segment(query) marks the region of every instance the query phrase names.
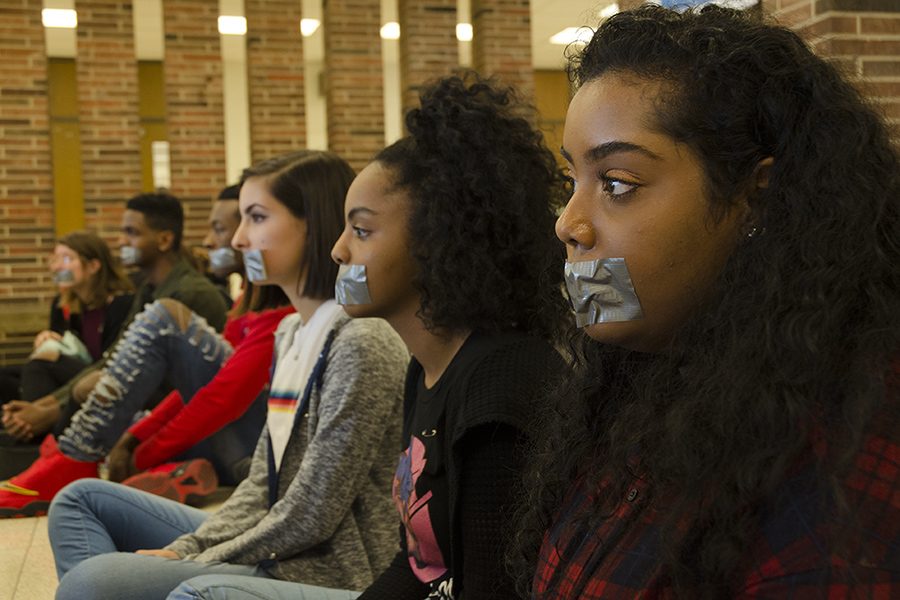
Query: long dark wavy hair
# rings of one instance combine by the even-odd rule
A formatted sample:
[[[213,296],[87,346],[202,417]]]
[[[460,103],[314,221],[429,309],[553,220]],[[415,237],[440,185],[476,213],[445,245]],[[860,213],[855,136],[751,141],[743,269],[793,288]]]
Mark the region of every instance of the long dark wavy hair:
[[[535,453],[512,559],[523,593],[529,593],[538,547],[567,491],[578,481],[600,494],[589,513],[573,517],[588,523],[609,513],[633,479],[629,454],[639,450],[640,476],[651,482],[651,505],[663,513],[661,561],[676,590],[687,597],[725,597],[745,560],[746,548],[763,511],[793,466],[813,454],[810,439],[819,439],[828,451],[815,459],[820,489],[832,509],[850,513],[840,486],[875,410],[882,409],[890,357],[900,349],[897,317],[900,312],[900,180],[898,158],[883,121],[831,64],[814,55],[795,33],[754,16],[716,7],[681,14],[657,7],[645,7],[607,19],[571,64],[577,86],[614,71],[666,84],[667,93],[656,102],[656,124],[700,158],[712,217],[748,194],[755,235],[736,246],[707,301],[697,309],[662,355],[644,356],[579,338],[575,354],[576,377],[560,390]],[[758,163],[767,157],[775,158],[767,188],[750,191]]]
[[[526,120],[532,110],[517,99],[514,91],[470,74],[464,77],[449,77],[432,84],[421,93],[421,106],[408,112],[405,121],[409,135],[380,152],[374,159],[387,168],[396,186],[408,192],[413,203],[409,226],[412,252],[418,270],[413,284],[421,296],[420,317],[429,329],[448,333],[475,329],[483,331],[524,330],[551,339],[557,338],[569,319],[567,306],[561,292],[564,249],[554,235],[555,214],[564,196],[564,183],[552,153],[546,148],[541,134]]]

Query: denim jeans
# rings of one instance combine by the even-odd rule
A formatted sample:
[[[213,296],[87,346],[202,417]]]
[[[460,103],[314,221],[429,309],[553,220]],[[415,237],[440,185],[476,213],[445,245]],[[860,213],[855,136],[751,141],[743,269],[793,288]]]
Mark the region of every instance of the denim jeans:
[[[186,581],[178,586],[167,598],[167,600],[352,600],[359,596],[360,592],[325,588],[297,583],[237,575],[218,575],[199,576]]]
[[[178,390],[185,402],[189,402],[195,393],[212,379],[233,350],[229,343],[211,328],[201,316],[191,313],[183,331],[162,302],[156,300],[136,316],[116,345],[95,387],[82,407],[75,413],[69,426],[60,437],[58,444],[63,453],[76,460],[95,461],[102,460],[160,385],[168,384]],[[197,452],[190,453],[189,457],[203,456],[211,460],[227,484],[234,484],[228,474],[234,463],[252,453],[264,420],[264,403],[254,402],[254,406],[239,420],[209,438]],[[224,440],[215,439],[221,433]]]
[[[167,545],[182,534],[193,532],[209,516],[205,512],[147,493],[103,480],[87,479],[77,481],[64,488],[53,500],[49,511],[48,530],[60,581],[56,599],[61,600],[163,599],[182,582],[199,575],[210,574],[229,574],[268,577],[266,573],[256,566],[169,559],[159,557],[134,554],[137,549],[158,549]]]

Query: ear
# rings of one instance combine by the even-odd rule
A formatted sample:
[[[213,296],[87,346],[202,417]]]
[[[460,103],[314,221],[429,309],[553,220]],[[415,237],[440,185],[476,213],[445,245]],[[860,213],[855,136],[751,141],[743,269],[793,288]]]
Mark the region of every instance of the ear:
[[[769,185],[771,170],[774,163],[774,157],[766,157],[758,162],[754,170],[748,185],[748,191],[744,201],[746,212],[742,233],[748,238],[752,238],[761,234],[764,230],[758,220],[758,214],[759,206],[757,200],[761,191],[767,189]]]
[[[83,263],[86,271],[89,275],[93,275],[99,272],[101,268],[101,264],[100,260],[95,258]]]
[[[754,186],[757,190],[766,189],[769,184],[770,176],[774,161],[774,157],[766,157],[757,163],[752,177]]]
[[[172,250],[175,238],[174,232],[166,230],[157,232],[157,244],[159,251],[164,253]]]

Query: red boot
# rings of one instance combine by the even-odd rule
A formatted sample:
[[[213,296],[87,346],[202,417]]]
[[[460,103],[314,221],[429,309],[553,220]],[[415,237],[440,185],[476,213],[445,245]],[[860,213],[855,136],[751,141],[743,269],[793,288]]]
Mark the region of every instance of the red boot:
[[[55,494],[66,485],[78,479],[98,476],[98,463],[78,461],[67,457],[58,449],[55,438],[51,435],[47,435],[40,447],[40,455],[30,467],[21,473],[0,484],[0,518],[23,517],[44,515]]]
[[[125,485],[164,497],[183,504],[196,505],[201,503],[202,499],[215,491],[218,486],[218,479],[213,465],[205,459],[200,458],[176,463],[168,463],[155,467],[131,477],[122,482]]]

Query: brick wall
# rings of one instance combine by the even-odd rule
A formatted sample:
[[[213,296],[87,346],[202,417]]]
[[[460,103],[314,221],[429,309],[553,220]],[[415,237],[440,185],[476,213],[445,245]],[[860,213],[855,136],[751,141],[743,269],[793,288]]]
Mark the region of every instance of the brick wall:
[[[41,15],[42,0],[0,0],[0,364],[16,361],[27,354],[34,332],[46,326],[48,302],[53,292],[46,261],[54,239],[53,199],[51,186],[50,137],[48,118],[46,63]]]
[[[78,57],[76,61],[85,221],[86,228],[95,231],[111,243],[118,237],[125,201],[141,189],[141,172],[138,103],[138,77],[134,48],[131,3],[114,0],[78,0],[75,7],[78,13],[77,46]]]
[[[383,84],[380,31],[380,0],[328,0],[324,7],[325,63],[325,81],[328,116],[328,137],[330,149],[343,157],[358,171],[365,166],[376,152],[384,147],[384,117]]]
[[[401,29],[400,48],[400,66],[403,112],[418,105],[419,92],[423,83],[435,78],[450,74],[459,68],[459,53],[455,30],[457,21],[456,0],[399,0],[398,9]]]
[[[248,24],[247,53],[251,139],[251,154],[253,162],[279,154],[304,148],[306,139],[305,124],[304,82],[302,42],[299,27],[301,17],[300,2],[293,0],[246,0],[245,9]]]
[[[900,4],[893,0],[764,0],[763,9],[781,23],[794,29],[811,44],[817,54],[835,60],[850,77],[857,78],[861,91],[870,98],[891,124],[895,139],[900,145]]]
[[[205,234],[210,201],[226,184],[222,69],[219,36],[217,25],[218,3],[205,0],[166,0],[163,5],[164,15],[165,49],[164,75],[171,168],[171,191],[184,202],[186,222],[185,243],[198,245]]]
[[[532,63],[530,8],[529,0],[471,0],[471,7],[473,30],[473,67],[479,72],[485,75],[495,75],[508,85],[516,86],[526,99],[533,97],[534,83]]]

